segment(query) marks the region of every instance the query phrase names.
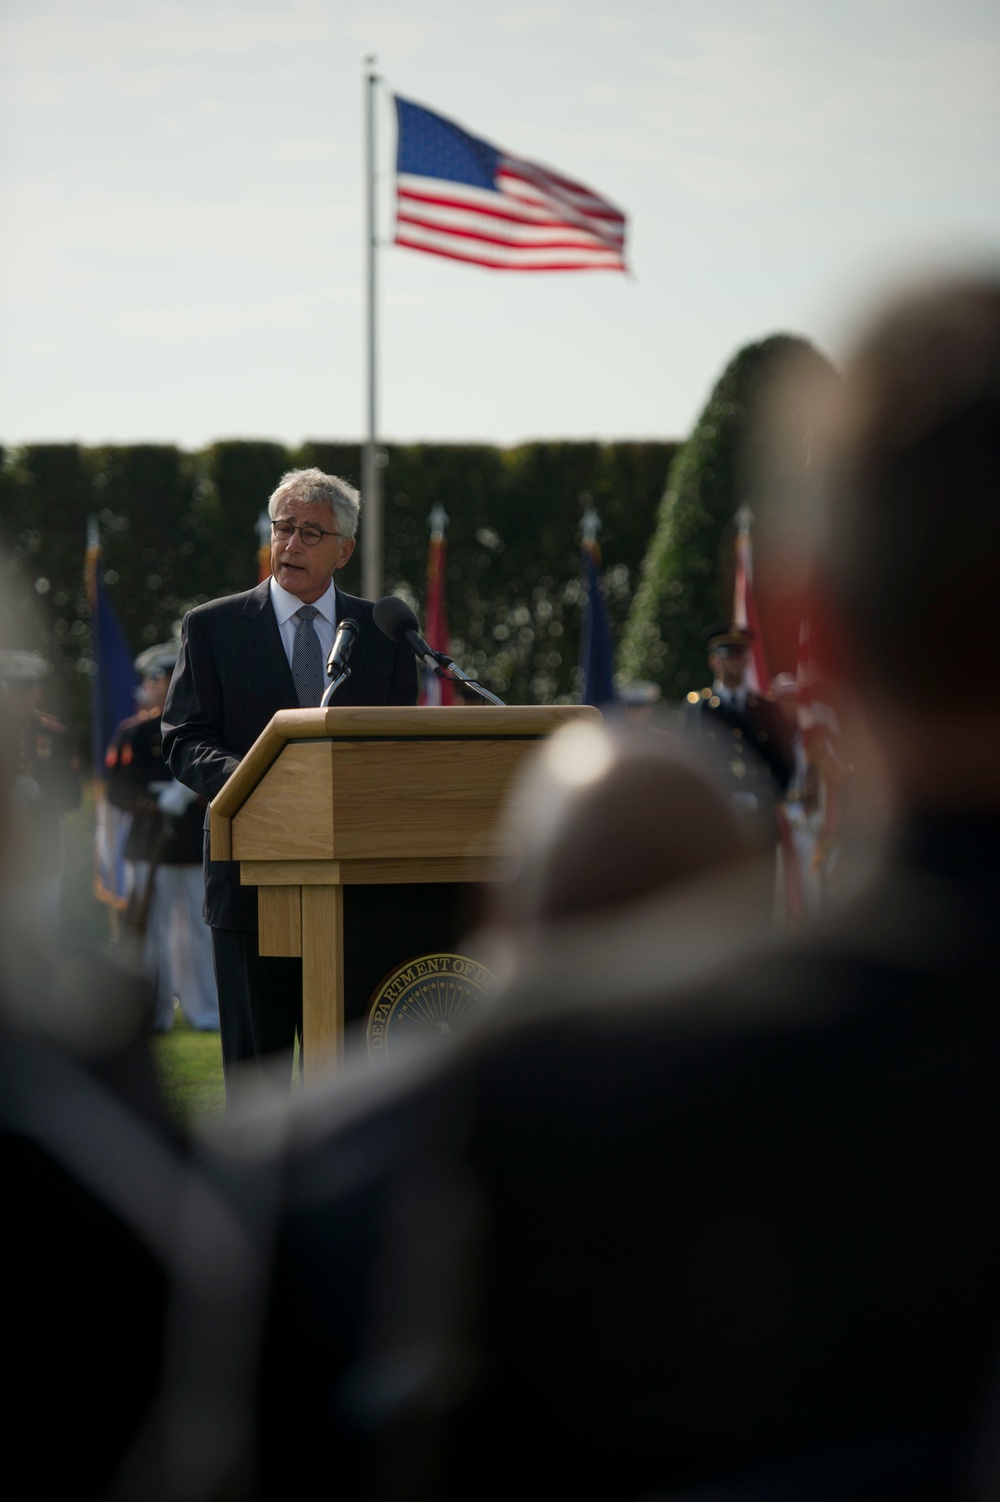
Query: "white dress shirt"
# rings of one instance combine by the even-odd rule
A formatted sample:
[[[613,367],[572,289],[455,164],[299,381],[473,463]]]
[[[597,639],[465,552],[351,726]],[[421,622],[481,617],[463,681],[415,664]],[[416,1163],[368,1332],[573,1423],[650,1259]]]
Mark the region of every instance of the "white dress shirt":
[[[296,616],[303,603],[299,598],[284,590],[272,576],[270,580],[270,595],[287,659],[291,667],[294,639],[298,624]],[[320,598],[312,603],[318,613],[311,622],[320,642],[323,664],[327,662],[334,643],[337,619],[337,604],[335,587],[332,579],[329,587]]]

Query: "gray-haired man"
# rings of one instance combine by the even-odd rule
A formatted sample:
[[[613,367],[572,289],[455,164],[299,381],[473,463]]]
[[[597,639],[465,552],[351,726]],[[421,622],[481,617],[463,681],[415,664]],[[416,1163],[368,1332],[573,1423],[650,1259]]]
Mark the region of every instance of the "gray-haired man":
[[[270,498],[268,509],[272,524],[271,577],[250,591],[206,603],[190,612],[183,622],[180,653],[163,714],[163,747],[176,778],[211,801],[278,710],[318,704],[326,683],[325,666],[339,619],[354,618],[360,630],[352,651],[352,675],[338,693],[338,704],[414,704],[417,691],[415,658],[374,626],[372,603],[343,593],[333,582],[354,551],[360,503],[357,491],[343,480],[312,468],[287,472]],[[210,860],[205,832],[206,920],[211,927],[219,993],[223,1056],[228,1080],[232,1066],[292,1049],[301,1021],[301,961],[260,957],[257,948],[257,901],[254,889],[240,886],[238,863]]]

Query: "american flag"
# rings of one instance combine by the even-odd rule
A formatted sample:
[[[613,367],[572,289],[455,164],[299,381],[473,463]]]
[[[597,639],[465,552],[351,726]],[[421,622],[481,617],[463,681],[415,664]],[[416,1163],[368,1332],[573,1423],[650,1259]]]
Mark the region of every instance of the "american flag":
[[[587,187],[534,162],[506,153],[426,108],[395,95],[397,118],[397,215],[395,244],[490,268],[526,271],[625,270],[625,217],[617,207]]]

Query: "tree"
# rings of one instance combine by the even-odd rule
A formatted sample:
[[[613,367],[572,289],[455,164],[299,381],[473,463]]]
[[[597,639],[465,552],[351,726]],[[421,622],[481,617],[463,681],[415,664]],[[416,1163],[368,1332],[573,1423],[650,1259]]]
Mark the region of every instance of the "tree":
[[[776,335],[740,349],[720,377],[691,435],[675,461],[660,506],[656,528],[643,561],[641,582],[634,596],[621,647],[619,666],[622,676],[658,681],[668,698],[679,699],[705,679],[705,630],[729,616],[732,600],[735,515],[742,503],[756,511],[777,475],[801,474],[806,461],[808,437],[804,410],[791,406],[792,419],[776,426],[769,420],[775,404],[769,402],[777,387],[786,394],[832,377],[833,367],[811,344],[793,335]]]

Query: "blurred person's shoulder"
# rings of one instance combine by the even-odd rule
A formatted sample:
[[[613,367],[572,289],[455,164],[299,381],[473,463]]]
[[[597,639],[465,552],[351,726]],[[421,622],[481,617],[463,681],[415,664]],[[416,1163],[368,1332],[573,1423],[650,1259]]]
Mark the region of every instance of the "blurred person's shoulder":
[[[499,981],[480,1020],[459,1039],[424,1045],[397,1065],[375,1065],[359,1051],[345,1075],[288,1103],[260,1098],[222,1128],[228,1151],[279,1152],[312,1172],[337,1149],[337,1180],[345,1191],[372,1177],[390,1176],[431,1148],[452,1155],[464,1129],[484,1112],[505,1118],[555,1090],[579,1107],[590,1091],[634,1087],[647,1077],[654,1094],[673,1087],[693,1060],[716,1083],[742,1060],[772,1067],[783,1057],[822,1077],[839,1048],[848,1068],[867,1070],[874,1046],[886,1062],[898,1051],[923,1051],[928,1070],[938,1060],[946,1073],[967,1052],[1000,1060],[1000,1012],[993,1001],[990,929],[1000,877],[998,862],[978,876],[960,859],[957,872],[929,861],[896,859],[878,865],[828,912],[787,934],[762,917],[760,873],[753,862],[626,905],[547,927],[532,944],[509,946],[503,933],[477,935],[477,953]],[[990,846],[990,830],[981,830],[977,847]]]
[[[912,834],[867,871],[822,914],[789,933],[762,918],[759,879],[752,864],[605,916],[589,914],[586,921],[549,932],[519,963],[493,1003],[486,1046],[540,1029],[648,1030],[652,1034],[726,1034],[762,1028],[837,1026],[866,1008],[895,1007],[916,991],[933,1004],[945,1005],[956,987],[963,987],[969,1008],[987,1007],[989,993],[974,978],[990,967],[990,928],[1000,885],[1000,865],[993,855],[1000,818],[971,819],[963,832],[947,819],[922,836],[915,854]],[[502,955],[491,961],[502,972]]]
[[[85,949],[73,951],[38,943],[29,935],[20,932],[14,939],[5,934],[0,972],[0,1036],[5,1041],[51,1057],[61,1057],[98,1081],[131,1110],[162,1131],[173,1134],[175,1130],[161,1090],[150,1040],[152,997],[149,982],[138,962],[124,951]]]

